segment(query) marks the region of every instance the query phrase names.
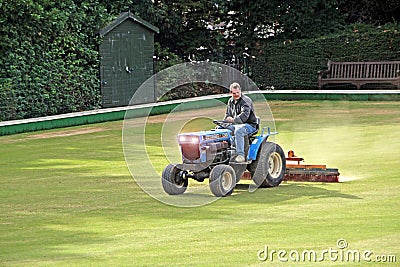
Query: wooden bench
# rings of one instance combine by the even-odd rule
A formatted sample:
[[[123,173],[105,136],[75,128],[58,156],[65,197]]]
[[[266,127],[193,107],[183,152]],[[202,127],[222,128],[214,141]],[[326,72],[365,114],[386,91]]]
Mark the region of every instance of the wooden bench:
[[[335,62],[329,60],[327,64],[328,66],[328,70],[318,71],[318,88],[321,89],[323,85],[330,84],[354,84],[359,90],[363,84],[364,85],[370,83],[384,83],[388,84],[389,83],[395,85],[398,89],[400,86],[400,61],[369,62]]]

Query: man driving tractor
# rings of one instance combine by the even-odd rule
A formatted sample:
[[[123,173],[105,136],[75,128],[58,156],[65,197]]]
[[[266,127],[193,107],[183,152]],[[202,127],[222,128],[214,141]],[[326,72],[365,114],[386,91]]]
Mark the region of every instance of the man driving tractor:
[[[170,163],[164,169],[162,175],[162,185],[165,192],[170,195],[177,195],[182,194],[187,190],[189,178],[201,182],[209,178],[210,191],[217,197],[223,197],[231,195],[236,185],[240,180],[246,170],[250,173],[252,179],[257,187],[274,187],[280,184],[285,174],[286,164],[284,151],[278,144],[268,141],[269,136],[277,134],[277,132],[271,132],[269,127],[263,127],[260,134],[255,135],[259,128],[259,120],[256,116],[252,100],[248,97],[242,94],[240,85],[234,82],[230,86],[230,92],[232,96],[228,101],[224,121],[214,120],[218,128],[205,131],[190,132],[178,134],[178,142],[182,156],[182,163]],[[252,136],[251,144],[248,137]]]
[[[246,137],[256,132],[258,128],[258,121],[255,112],[252,100],[248,97],[242,94],[240,84],[236,83],[232,83],[230,86],[230,92],[232,96],[228,101],[224,121],[231,123],[233,124],[228,127],[235,135],[235,144],[236,154],[233,161],[240,163],[246,161],[245,148],[244,150],[245,138]]]

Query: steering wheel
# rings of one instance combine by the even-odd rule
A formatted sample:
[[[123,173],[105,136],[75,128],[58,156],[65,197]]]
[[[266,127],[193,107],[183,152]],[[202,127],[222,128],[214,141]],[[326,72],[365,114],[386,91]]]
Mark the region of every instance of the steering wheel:
[[[229,126],[233,125],[232,124],[231,122],[224,120],[213,120],[213,123],[225,129],[229,129]]]

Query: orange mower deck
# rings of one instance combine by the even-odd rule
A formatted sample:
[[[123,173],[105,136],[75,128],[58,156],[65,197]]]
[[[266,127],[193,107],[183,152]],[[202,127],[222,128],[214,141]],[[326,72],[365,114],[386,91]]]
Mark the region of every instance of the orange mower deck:
[[[317,165],[301,164],[304,160],[303,158],[295,156],[294,151],[290,150],[286,159],[286,171],[284,181],[312,182],[339,182],[339,174],[338,169],[330,168],[326,168],[326,165]],[[242,175],[242,179],[251,179],[250,173],[246,172]]]

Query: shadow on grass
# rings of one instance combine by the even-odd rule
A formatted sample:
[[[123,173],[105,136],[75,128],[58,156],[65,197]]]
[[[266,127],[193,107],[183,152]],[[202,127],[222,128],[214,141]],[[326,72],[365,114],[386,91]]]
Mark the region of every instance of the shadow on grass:
[[[238,184],[235,188],[234,195],[239,197],[247,195],[247,196],[252,198],[254,202],[270,203],[274,203],[281,202],[304,197],[308,197],[311,199],[334,198],[353,199],[362,199],[359,197],[354,195],[348,194],[343,193],[338,190],[328,189],[322,188],[319,186],[314,186],[313,184],[295,183],[285,183],[277,187],[271,188],[259,188],[253,193],[249,193],[249,184]]]

